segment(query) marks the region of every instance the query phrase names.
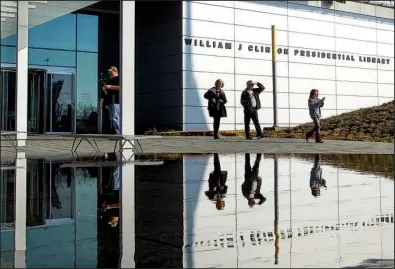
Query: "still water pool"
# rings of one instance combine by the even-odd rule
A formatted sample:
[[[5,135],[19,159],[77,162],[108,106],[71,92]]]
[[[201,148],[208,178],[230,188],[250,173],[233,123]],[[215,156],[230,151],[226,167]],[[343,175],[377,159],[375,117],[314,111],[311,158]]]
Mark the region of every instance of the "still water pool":
[[[286,268],[317,267],[335,268],[354,267],[394,267],[394,194],[393,155],[261,154],[195,154],[191,155],[175,154],[144,156],[135,156],[134,161],[125,160],[120,156],[108,154],[104,156],[50,159],[6,160],[1,166],[1,269],[24,266],[28,268],[89,268],[116,267],[131,268],[162,267],[181,268],[226,267]]]

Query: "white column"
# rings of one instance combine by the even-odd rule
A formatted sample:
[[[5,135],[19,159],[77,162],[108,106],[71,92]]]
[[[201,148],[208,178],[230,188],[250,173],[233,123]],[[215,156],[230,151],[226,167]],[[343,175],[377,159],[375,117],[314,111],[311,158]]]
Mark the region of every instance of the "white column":
[[[17,141],[17,146],[25,146],[27,137],[27,124],[28,82],[28,1],[17,1],[17,61],[16,65],[17,75],[16,102],[16,121]]]
[[[135,253],[135,167],[133,151],[132,149],[123,149],[123,155],[126,159],[131,161],[123,165],[121,169],[121,182],[120,187],[121,193],[120,216],[121,240],[120,244],[121,248],[121,255],[120,268],[135,268],[135,263],[134,259]]]
[[[120,82],[121,90],[120,94],[121,100],[121,131],[123,135],[135,135],[135,1],[121,1],[120,23],[121,27],[120,40],[120,53],[121,51],[120,60]]]
[[[27,163],[26,159],[25,152],[18,152],[16,162],[15,185],[15,223],[14,246],[15,250],[14,255],[14,268],[26,268],[26,208],[26,204],[27,188],[26,184],[27,172]]]

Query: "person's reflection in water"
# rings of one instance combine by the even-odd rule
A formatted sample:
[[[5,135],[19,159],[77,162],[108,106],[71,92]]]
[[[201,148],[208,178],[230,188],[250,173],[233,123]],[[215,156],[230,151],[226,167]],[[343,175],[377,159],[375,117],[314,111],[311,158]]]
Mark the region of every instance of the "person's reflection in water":
[[[102,167],[102,180],[100,188],[101,195],[99,203],[101,207],[100,212],[100,220],[98,224],[98,261],[97,268],[118,268],[118,263],[120,255],[119,237],[120,229],[119,225],[120,203],[119,197],[120,185],[120,166]],[[113,153],[104,155],[104,161],[112,162],[119,161],[120,157]]]
[[[311,169],[310,178],[310,184],[311,194],[315,197],[317,197],[321,195],[320,189],[323,187],[327,188],[326,184],[326,180],[322,178],[322,169],[320,165],[321,160],[321,156],[320,154],[316,154],[313,168]]]
[[[246,152],[245,157],[245,175],[244,173],[245,180],[242,186],[242,193],[244,197],[248,200],[248,205],[251,207],[258,203],[260,205],[264,203],[266,199],[261,193],[262,178],[259,175],[259,168],[262,157],[262,154],[257,154],[255,162],[253,167],[251,169],[250,160],[250,154]],[[258,200],[258,202],[255,201]]]
[[[219,158],[218,153],[214,153],[214,171],[210,173],[209,178],[209,190],[205,192],[206,196],[212,201],[215,201],[217,210],[223,210],[225,207],[225,203],[224,199],[226,195],[228,188],[226,184],[227,177],[228,173],[227,171],[223,171],[222,172]]]
[[[105,200],[102,206],[104,211],[107,211],[108,217],[108,223],[112,228],[117,227],[119,219],[119,201],[120,179],[120,166],[116,166],[113,170],[112,174],[111,175],[111,181],[112,191],[113,197],[110,197],[113,199]],[[112,154],[105,155],[105,159],[108,161],[120,161],[121,159],[121,155],[119,154]]]

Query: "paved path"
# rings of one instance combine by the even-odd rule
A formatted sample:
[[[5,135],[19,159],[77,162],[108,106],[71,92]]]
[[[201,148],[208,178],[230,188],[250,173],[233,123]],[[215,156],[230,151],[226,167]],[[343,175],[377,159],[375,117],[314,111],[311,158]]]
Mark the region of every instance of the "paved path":
[[[223,137],[218,141],[206,136],[199,136],[195,137],[164,137],[161,139],[154,139],[140,140],[145,153],[247,153],[328,153],[351,154],[394,154],[394,143],[363,142],[327,140],[324,144],[308,143],[301,139],[284,139],[266,138],[259,140],[246,140],[242,137]],[[29,136],[25,150],[27,157],[34,158],[46,157],[50,158],[62,156],[71,156],[70,148],[74,139],[55,136],[42,136]],[[1,140],[1,152],[2,158],[12,155],[16,152],[6,141]],[[98,140],[99,146],[102,152],[112,152],[114,147],[114,142],[103,140]],[[79,155],[86,155],[94,152],[88,143],[83,141],[78,150]]]

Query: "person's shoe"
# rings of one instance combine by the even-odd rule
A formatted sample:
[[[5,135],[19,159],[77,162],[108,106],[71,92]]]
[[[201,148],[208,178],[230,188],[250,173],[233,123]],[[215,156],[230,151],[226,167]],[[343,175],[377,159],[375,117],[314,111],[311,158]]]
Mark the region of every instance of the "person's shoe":
[[[316,139],[316,143],[323,143],[323,141],[322,141],[320,133],[316,133],[315,137]]]
[[[261,198],[258,204],[261,205],[266,201],[266,198],[264,197],[262,197],[262,200]]]
[[[215,140],[220,139],[218,135],[214,135],[214,138]]]
[[[252,140],[252,137],[250,136],[246,136],[247,141],[248,140]]]
[[[309,138],[313,135],[309,132],[307,132],[305,136],[306,143],[307,142],[309,142]]]
[[[264,134],[260,134],[262,135],[258,135],[257,138],[258,139],[264,138],[265,137]]]

